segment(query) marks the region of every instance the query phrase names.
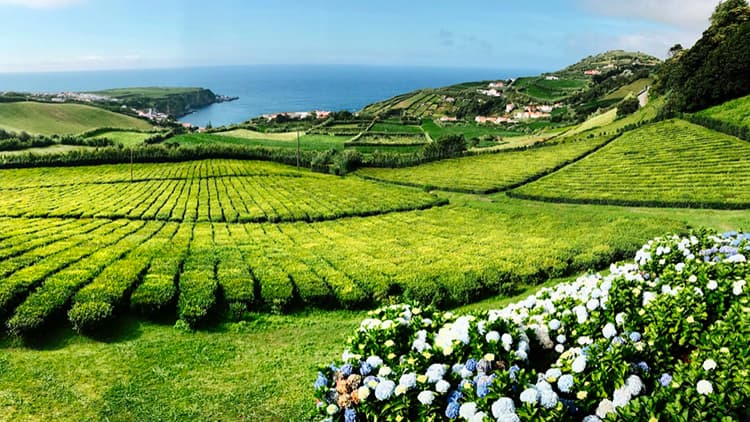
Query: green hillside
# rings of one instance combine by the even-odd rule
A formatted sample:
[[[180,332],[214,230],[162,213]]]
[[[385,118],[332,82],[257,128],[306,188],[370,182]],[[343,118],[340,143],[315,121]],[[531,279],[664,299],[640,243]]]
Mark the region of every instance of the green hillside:
[[[750,208],[750,143],[680,120],[669,120],[628,132],[596,153],[553,174],[513,191],[512,195],[526,198],[553,201],[636,205],[726,208]]]
[[[517,112],[527,105],[545,104],[562,106],[554,111],[555,121],[580,122],[599,109],[609,109],[632,92],[638,93],[651,83],[651,75],[662,61],[649,55],[616,50],[586,58],[560,71],[534,76],[520,77],[514,80],[469,82],[441,88],[420,90],[404,94],[366,106],[360,114],[371,116],[404,116],[410,118],[430,119],[445,116],[457,117],[465,121],[473,121],[475,116],[500,116],[506,114],[506,105],[513,104]],[[548,116],[545,120],[551,120],[553,116]],[[502,82],[502,86],[497,86],[497,82]]]
[[[150,130],[153,126],[145,121],[94,107],[76,104],[54,104],[31,102],[18,102],[16,103],[0,103],[0,128],[16,132],[25,131],[32,134],[52,135],[57,134],[76,134],[98,128],[106,127],[141,130]]]
[[[697,116],[710,118],[716,120],[733,125],[750,128],[750,96],[746,96],[741,98],[718,105],[696,113]]]
[[[156,111],[177,116],[185,114],[191,110],[207,106],[217,101],[217,96],[212,91],[203,88],[157,87],[143,87],[141,88],[122,88],[105,90],[93,92],[95,94],[111,97],[121,101],[121,103],[137,109],[147,109],[151,108]]]
[[[483,193],[504,189],[546,173],[566,163],[576,159],[605,143],[607,138],[594,138],[592,139],[578,140],[538,147],[525,150],[504,152],[452,159],[399,169],[362,169],[355,174],[368,178],[413,186],[447,190]]]

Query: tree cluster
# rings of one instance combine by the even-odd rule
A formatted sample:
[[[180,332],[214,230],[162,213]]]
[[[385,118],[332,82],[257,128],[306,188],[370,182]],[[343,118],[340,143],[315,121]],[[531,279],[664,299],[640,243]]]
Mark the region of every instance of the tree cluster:
[[[668,109],[681,112],[694,112],[750,93],[750,7],[746,0],[726,0],[719,4],[712,16],[710,26],[692,48],[685,50],[676,45],[670,49],[671,57],[662,68],[659,74],[659,82],[656,87],[658,93],[669,93]]]

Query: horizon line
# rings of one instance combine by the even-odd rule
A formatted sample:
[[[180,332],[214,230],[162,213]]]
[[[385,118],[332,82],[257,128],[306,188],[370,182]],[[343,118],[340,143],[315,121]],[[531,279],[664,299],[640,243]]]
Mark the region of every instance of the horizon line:
[[[145,67],[111,68],[95,69],[68,69],[46,70],[24,70],[16,71],[0,70],[0,75],[46,74],[55,73],[82,73],[105,72],[134,71],[186,70],[193,69],[230,68],[257,67],[271,67],[278,66],[293,67],[297,66],[302,67],[365,67],[388,68],[408,68],[431,69],[451,69],[484,70],[523,71],[543,72],[548,71],[541,68],[536,68],[481,66],[461,66],[439,65],[401,64],[373,64],[351,63],[257,63],[255,64],[232,64],[198,65]]]

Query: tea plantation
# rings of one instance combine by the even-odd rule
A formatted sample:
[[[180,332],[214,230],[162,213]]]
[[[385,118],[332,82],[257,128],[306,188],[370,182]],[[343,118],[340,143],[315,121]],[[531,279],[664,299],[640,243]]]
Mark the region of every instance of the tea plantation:
[[[216,159],[195,161],[0,170],[0,315],[4,328],[0,345],[0,420],[215,420],[308,420],[316,411],[310,388],[318,363],[338,359],[340,346],[372,307],[407,301],[449,309],[473,303],[470,309],[490,309],[579,273],[631,258],[647,239],[669,232],[683,233],[704,226],[728,231],[748,226],[746,142],[679,119],[645,125],[623,134],[558,136],[530,148],[456,158],[400,169],[366,168],[343,178],[268,162]]]

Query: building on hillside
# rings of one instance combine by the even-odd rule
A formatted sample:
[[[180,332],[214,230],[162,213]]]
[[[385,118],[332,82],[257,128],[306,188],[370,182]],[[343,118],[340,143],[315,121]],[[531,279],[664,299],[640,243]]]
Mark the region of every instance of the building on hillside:
[[[591,76],[597,76],[602,74],[603,73],[599,70],[597,69],[594,69],[590,70],[586,70],[584,71],[584,75]]]
[[[441,123],[442,122],[456,122],[459,120],[455,117],[449,116],[443,116],[439,119]]]
[[[549,81],[554,81],[559,80],[559,77],[553,75],[549,75],[544,78]]]
[[[493,82],[489,83],[488,87],[491,88],[497,88],[501,89],[505,86],[504,82],[500,81],[496,81],[498,82]]]
[[[497,90],[493,88],[494,89],[484,90],[479,90],[478,92],[484,95],[486,95],[492,97],[500,97],[503,95],[502,92],[498,91]]]
[[[511,103],[507,104],[506,103],[505,112],[508,113],[512,112],[515,108],[515,104]]]

